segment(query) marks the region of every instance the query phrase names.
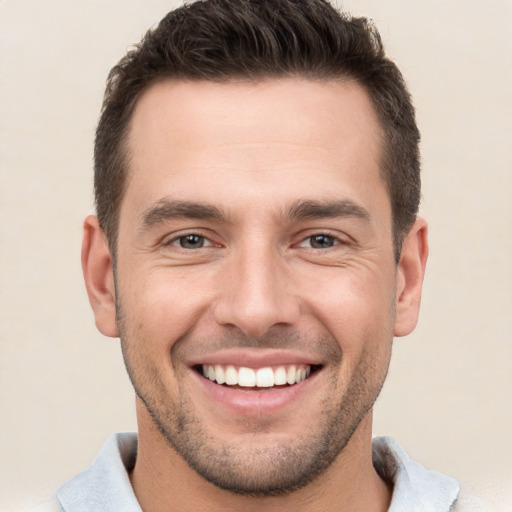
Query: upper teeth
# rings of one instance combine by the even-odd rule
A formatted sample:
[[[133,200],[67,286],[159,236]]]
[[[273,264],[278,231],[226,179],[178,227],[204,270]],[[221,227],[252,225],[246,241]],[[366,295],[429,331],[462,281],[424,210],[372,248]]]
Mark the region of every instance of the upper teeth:
[[[244,367],[236,367],[232,365],[212,365],[204,364],[202,367],[203,375],[207,378],[219,384],[236,385],[244,387],[271,387],[275,385],[294,384],[302,381],[308,377],[310,373],[310,365],[292,365],[272,367],[266,367],[255,369]]]

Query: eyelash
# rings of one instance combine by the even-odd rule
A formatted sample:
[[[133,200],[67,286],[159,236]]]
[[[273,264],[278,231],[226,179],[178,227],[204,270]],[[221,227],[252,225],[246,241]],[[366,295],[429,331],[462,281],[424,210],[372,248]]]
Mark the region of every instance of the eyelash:
[[[174,246],[182,250],[191,251],[205,248],[216,247],[220,247],[220,244],[216,244],[207,236],[198,232],[191,232],[176,236],[164,244],[166,246]],[[326,250],[339,245],[346,245],[347,242],[334,235],[327,232],[319,232],[311,234],[304,238],[298,243],[293,245],[296,247],[302,247],[315,250]],[[199,246],[195,247],[186,247],[187,240],[193,243],[192,238],[198,239],[197,242],[201,242]],[[319,239],[323,238],[327,243],[327,245],[323,247],[314,247],[314,239],[321,243]]]
[[[172,239],[165,243],[165,246],[175,246],[180,249],[189,250],[195,250],[200,249],[206,247],[213,247],[217,245],[211,239],[204,235],[200,233],[194,232],[190,232],[173,237]],[[185,247],[182,243],[186,243],[187,239],[192,239],[190,238],[195,238],[200,240],[202,244],[197,247]]]
[[[312,249],[320,250],[325,249],[329,249],[335,246],[340,245],[344,243],[337,237],[329,233],[320,232],[312,234],[304,238],[298,245],[300,247],[305,247]],[[327,242],[327,245],[322,247],[313,247],[315,238],[321,245],[320,239],[324,239],[325,242]],[[305,245],[308,241],[310,243],[306,246]]]

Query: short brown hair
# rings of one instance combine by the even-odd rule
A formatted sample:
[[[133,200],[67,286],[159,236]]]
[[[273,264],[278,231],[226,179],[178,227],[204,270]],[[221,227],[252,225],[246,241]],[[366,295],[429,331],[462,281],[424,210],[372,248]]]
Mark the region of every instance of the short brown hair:
[[[298,76],[313,80],[352,79],[365,88],[372,101],[384,133],[384,148],[381,172],[387,184],[392,209],[395,256],[398,262],[403,237],[409,230],[417,215],[420,197],[419,133],[409,92],[396,65],[386,57],[379,33],[367,19],[351,17],[338,11],[325,0],[202,0],[181,7],[167,14],[110,72],[95,141],[95,197],[98,218],[115,256],[120,207],[127,181],[126,139],[131,117],[138,98],[154,82],[167,78],[224,82],[234,79],[256,81],[272,78]]]

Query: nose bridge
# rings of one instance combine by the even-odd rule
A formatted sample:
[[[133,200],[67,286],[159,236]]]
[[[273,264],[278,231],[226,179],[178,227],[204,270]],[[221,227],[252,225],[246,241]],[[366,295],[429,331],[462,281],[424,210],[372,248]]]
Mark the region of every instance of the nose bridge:
[[[277,252],[272,243],[266,240],[247,242],[236,249],[225,268],[225,272],[214,309],[214,317],[219,324],[236,326],[248,336],[255,337],[264,335],[271,327],[277,324],[292,324],[297,320],[299,313],[299,303],[293,292],[293,287],[281,256]]]

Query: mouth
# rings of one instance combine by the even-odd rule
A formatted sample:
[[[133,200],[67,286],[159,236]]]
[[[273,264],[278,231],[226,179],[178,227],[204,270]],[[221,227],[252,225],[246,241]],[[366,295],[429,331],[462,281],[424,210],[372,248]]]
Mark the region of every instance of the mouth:
[[[193,367],[202,377],[222,386],[243,391],[253,391],[274,390],[286,388],[294,386],[307,379],[322,367],[319,365],[295,364],[272,366],[268,366],[257,368],[231,365],[211,364],[201,364]]]

